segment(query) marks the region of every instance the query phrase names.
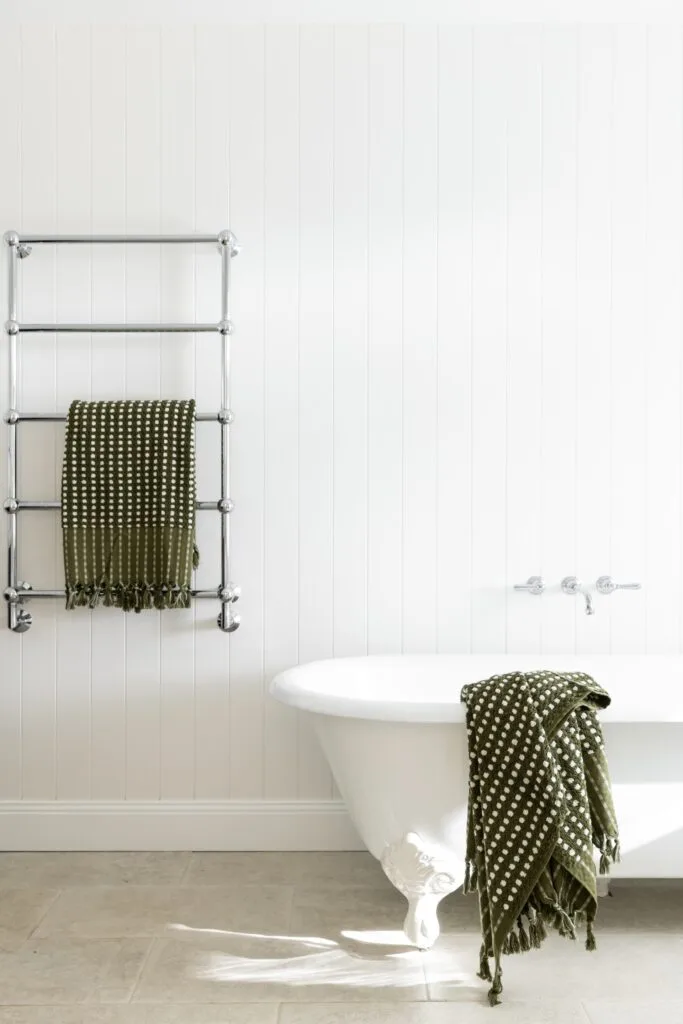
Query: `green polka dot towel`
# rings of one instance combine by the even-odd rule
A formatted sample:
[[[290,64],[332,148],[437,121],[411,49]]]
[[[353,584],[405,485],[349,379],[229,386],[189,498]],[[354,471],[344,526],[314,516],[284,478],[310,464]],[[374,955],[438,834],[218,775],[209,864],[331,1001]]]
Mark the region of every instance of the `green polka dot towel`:
[[[195,543],[196,478],[195,473],[195,402],[191,401],[158,401],[72,402],[67,418],[61,490],[66,607],[107,605],[137,611],[148,608],[186,608],[191,602],[191,572],[198,559]]]
[[[586,949],[595,949],[593,927],[597,906],[596,871],[593,848],[600,850],[600,872],[607,873],[610,862],[619,860],[619,841],[605,749],[597,709],[609,706],[610,696],[586,674],[545,672],[509,673],[463,687],[461,698],[465,703],[470,763],[466,881],[464,891],[478,891],[482,933],[479,977],[492,983],[489,993],[490,1005],[498,1004],[502,990],[501,955],[528,951],[541,945],[549,927],[574,940],[578,924],[586,923]]]

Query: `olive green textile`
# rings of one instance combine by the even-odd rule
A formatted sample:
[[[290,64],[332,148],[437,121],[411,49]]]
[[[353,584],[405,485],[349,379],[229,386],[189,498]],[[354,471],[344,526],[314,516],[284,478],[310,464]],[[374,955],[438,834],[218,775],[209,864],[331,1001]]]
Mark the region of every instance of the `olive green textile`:
[[[67,418],[61,491],[66,607],[107,605],[137,611],[148,608],[184,608],[190,605],[192,568],[199,561],[195,543],[196,478],[195,469],[195,401],[154,401],[72,402]]]
[[[593,926],[597,908],[596,871],[593,848],[600,850],[600,872],[607,873],[611,861],[619,860],[619,841],[606,755],[597,709],[609,706],[610,696],[585,673],[540,672],[504,674],[463,687],[461,698],[465,703],[470,763],[467,852],[465,891],[478,891],[482,933],[479,977],[492,983],[488,998],[492,1006],[499,1002],[502,989],[501,954],[523,952],[540,947],[549,927],[574,940],[578,923],[586,922],[586,949],[595,949]],[[488,959],[494,959],[493,975]]]

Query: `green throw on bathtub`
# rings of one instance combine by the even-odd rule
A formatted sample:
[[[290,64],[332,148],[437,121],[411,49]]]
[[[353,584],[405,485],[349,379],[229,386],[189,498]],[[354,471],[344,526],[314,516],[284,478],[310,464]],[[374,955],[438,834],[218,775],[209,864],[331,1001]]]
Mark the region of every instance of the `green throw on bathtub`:
[[[495,1006],[502,990],[500,955],[539,948],[549,926],[574,939],[576,924],[586,921],[586,949],[594,949],[593,923],[597,907],[596,876],[593,847],[601,851],[600,870],[606,874],[610,862],[619,859],[619,842],[606,756],[597,710],[609,705],[611,697],[586,674],[545,672],[512,673],[463,687],[461,698],[465,703],[470,763],[466,891],[478,891],[482,933],[479,977],[492,983],[488,1000]],[[495,960],[492,975],[488,958]]]
[[[137,611],[148,608],[185,608],[191,603],[191,569],[199,561],[195,545],[196,480],[195,475],[195,401],[133,401],[95,402],[73,401],[68,414],[62,476],[62,518],[67,608],[102,604]]]

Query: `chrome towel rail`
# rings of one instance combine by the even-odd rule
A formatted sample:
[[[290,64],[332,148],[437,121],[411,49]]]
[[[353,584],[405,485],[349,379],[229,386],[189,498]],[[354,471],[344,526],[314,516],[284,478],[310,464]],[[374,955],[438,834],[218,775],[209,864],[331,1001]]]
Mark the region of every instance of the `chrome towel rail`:
[[[221,603],[217,623],[223,632],[232,632],[238,628],[241,618],[233,613],[232,606],[239,598],[241,589],[229,581],[229,516],[234,506],[229,494],[229,427],[234,418],[230,406],[230,336],[234,329],[230,317],[230,277],[231,261],[241,249],[232,231],[224,230],[217,234],[139,235],[22,235],[12,230],[4,235],[7,251],[7,298],[8,318],[4,326],[8,353],[8,410],[4,418],[8,428],[7,460],[8,474],[7,498],[3,505],[7,514],[7,585],[4,595],[8,608],[8,627],[19,634],[31,628],[32,618],[24,603],[33,599],[64,598],[64,589],[34,589],[30,583],[18,581],[18,513],[24,510],[58,510],[62,502],[55,500],[25,500],[17,496],[17,428],[21,422],[65,422],[65,413],[35,413],[20,411],[17,399],[17,365],[18,341],[23,334],[50,333],[214,333],[220,338],[221,408],[216,412],[197,413],[195,419],[200,422],[218,422],[220,429],[220,498],[212,501],[196,501],[197,510],[216,510],[221,516],[220,566],[220,585],[214,589],[192,589],[192,596],[201,599],[215,599]],[[220,322],[207,324],[158,323],[78,324],[37,324],[19,322],[17,310],[17,276],[18,260],[28,257],[35,245],[66,244],[217,244],[221,260]]]
[[[216,324],[149,323],[103,324],[99,323],[63,324],[45,324],[19,323],[15,321],[8,321],[5,327],[6,333],[208,333],[212,332],[231,333],[230,325]]]
[[[22,421],[65,422],[67,417],[65,413],[39,413],[21,412],[13,409],[6,413],[4,418],[7,423],[15,423]],[[233,413],[226,408],[215,413],[198,413],[194,416],[197,422],[220,422],[231,423],[234,418]]]
[[[231,232],[222,231],[217,234],[161,234],[157,235],[113,234],[86,235],[74,234],[51,234],[39,236],[28,233],[20,235],[16,232],[7,232],[6,239],[9,245],[71,244],[182,244],[190,243],[197,244],[207,243],[230,244],[231,255],[236,256],[241,247]]]
[[[54,589],[34,590],[29,584],[21,583],[16,591],[8,587],[4,596],[9,605],[15,604],[34,599],[42,599],[65,598],[65,589]],[[227,602],[233,602],[238,600],[241,592],[240,588],[232,585],[224,590],[220,588],[212,590],[205,590],[191,589],[192,598],[220,600]]]
[[[7,498],[4,504],[5,511],[12,514],[22,510],[40,511],[61,509],[61,502],[57,500],[37,500],[11,499]],[[216,510],[224,514],[232,512],[234,505],[230,499],[219,499],[215,501],[197,501],[194,506],[198,510]]]

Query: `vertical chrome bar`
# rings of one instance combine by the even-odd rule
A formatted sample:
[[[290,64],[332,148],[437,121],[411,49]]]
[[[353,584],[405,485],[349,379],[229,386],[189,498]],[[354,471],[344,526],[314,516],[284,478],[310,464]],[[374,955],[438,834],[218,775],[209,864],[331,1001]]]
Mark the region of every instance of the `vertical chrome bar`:
[[[229,431],[230,373],[230,335],[232,327],[230,321],[230,276],[233,241],[232,232],[222,231],[218,237],[221,259],[221,317],[219,325],[221,352],[221,408],[219,416],[220,426],[220,500],[221,520],[220,595],[221,602],[218,624],[221,630],[231,632],[239,627],[239,617],[233,615],[231,604],[233,598],[232,589],[229,580],[229,550],[230,530],[228,508],[232,506],[229,497]]]
[[[8,346],[8,370],[7,461],[8,479],[7,490],[8,506],[17,499],[17,422],[13,414],[17,408],[17,267],[19,238],[15,232],[6,233],[8,274],[7,281],[7,300],[8,318],[5,328]],[[7,569],[8,591],[16,593],[18,580],[17,569],[18,517],[16,511],[8,511],[7,522]],[[8,627],[15,631],[19,623],[19,604],[11,599],[8,603]]]

